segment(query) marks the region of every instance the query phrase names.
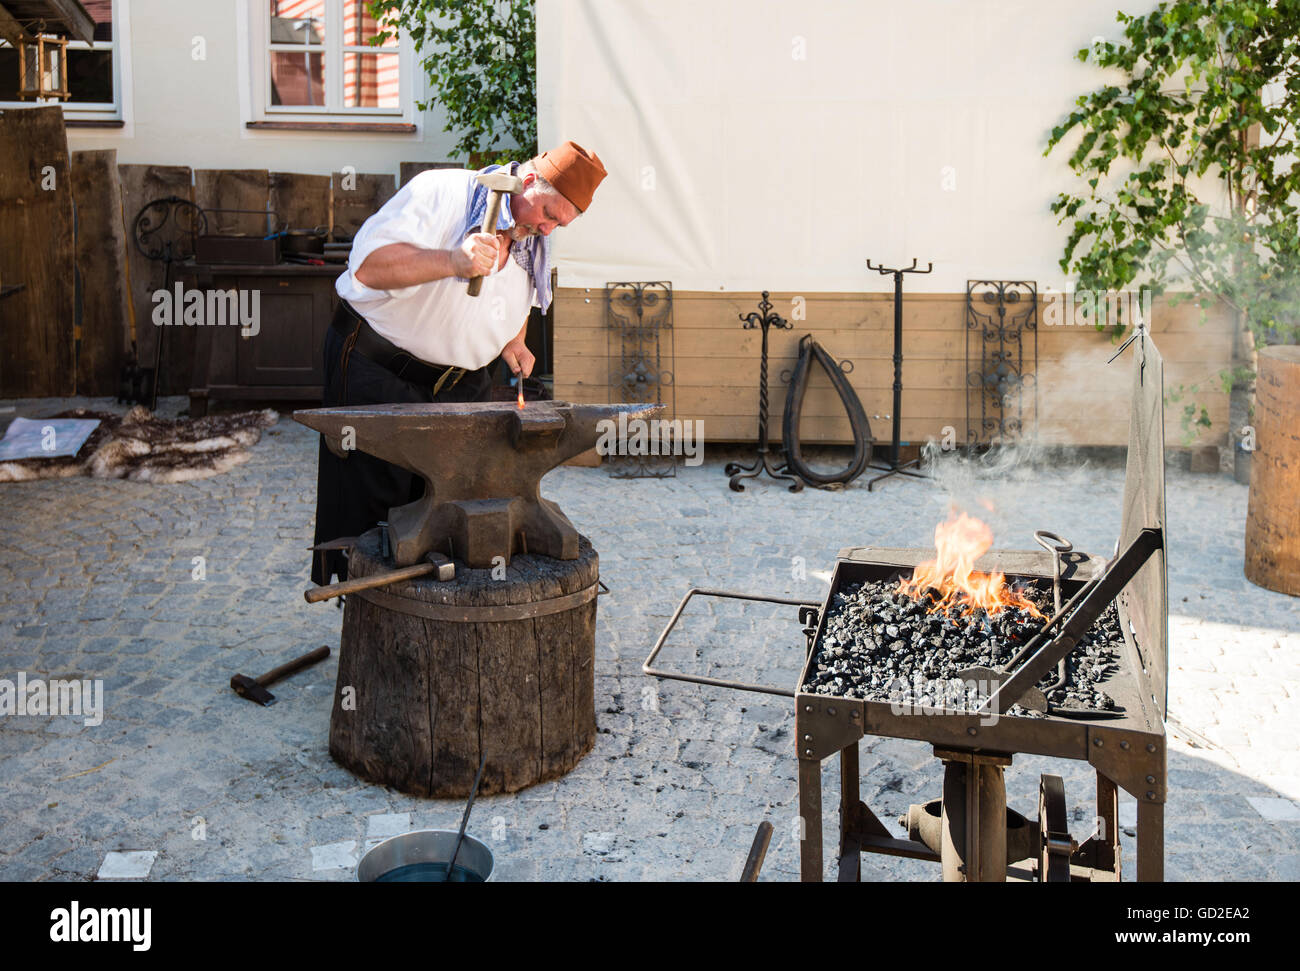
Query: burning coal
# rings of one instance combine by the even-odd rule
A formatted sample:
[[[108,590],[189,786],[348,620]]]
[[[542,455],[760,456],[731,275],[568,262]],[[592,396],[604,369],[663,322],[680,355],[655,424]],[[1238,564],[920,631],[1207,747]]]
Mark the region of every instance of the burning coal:
[[[1008,663],[1043,626],[1043,611],[1051,609],[1051,591],[1028,585],[1020,592],[1034,612],[1011,604],[991,614],[981,610],[941,612],[926,608],[925,602],[902,593],[898,582],[881,580],[849,584],[832,598],[823,636],[819,641],[804,690],[812,693],[885,702],[919,708],[934,706],[957,710],[974,710],[983,702],[987,688],[960,679],[961,670],[975,666],[998,668]],[[1115,606],[1111,604],[1068,657],[1063,678],[1054,670],[1038,684],[1053,707],[1113,710],[1114,702],[1103,686],[1117,672],[1123,639]],[[1013,705],[1010,715],[1033,717],[1033,713]]]
[[[804,690],[819,694],[888,702],[912,709],[976,710],[992,687],[961,680],[960,673],[971,668],[1003,668],[1042,630],[1052,606],[1050,582],[1013,587],[1002,572],[977,572],[975,562],[993,546],[993,532],[983,521],[956,511],[935,529],[936,556],[916,566],[911,577],[849,584],[834,595]],[[1038,686],[1054,709],[1113,710],[1114,702],[1101,686],[1117,671],[1122,635],[1113,603],[1081,639],[1062,667],[1044,677]],[[1033,717],[1034,713],[1013,705],[1008,714]]]
[[[917,600],[930,599],[929,612],[958,612],[969,615],[980,609],[991,616],[1009,608],[1016,608],[1033,617],[1045,619],[1036,606],[1019,591],[1008,585],[1003,573],[981,573],[974,569],[975,561],[993,546],[992,530],[982,521],[954,510],[948,521],[935,527],[936,558],[922,563],[916,567],[911,578],[900,580],[898,592]]]

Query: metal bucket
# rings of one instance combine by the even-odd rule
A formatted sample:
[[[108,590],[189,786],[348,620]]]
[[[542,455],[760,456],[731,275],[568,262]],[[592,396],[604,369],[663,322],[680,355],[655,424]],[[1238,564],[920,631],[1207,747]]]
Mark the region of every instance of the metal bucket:
[[[447,867],[455,848],[458,831],[438,829],[415,831],[386,839],[364,854],[356,869],[357,882],[485,882],[491,879],[494,869],[494,856],[484,843],[467,833],[463,838],[452,876],[446,879]]]

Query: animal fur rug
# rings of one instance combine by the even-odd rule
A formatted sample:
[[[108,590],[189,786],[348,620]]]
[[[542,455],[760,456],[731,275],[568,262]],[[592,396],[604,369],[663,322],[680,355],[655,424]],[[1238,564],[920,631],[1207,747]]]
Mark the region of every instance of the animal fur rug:
[[[163,419],[154,417],[147,408],[138,405],[123,415],[74,408],[49,418],[94,419],[101,421],[75,456],[0,462],[0,483],[87,475],[100,478],[124,478],[139,482],[174,483],[216,476],[250,459],[249,448],[260,440],[262,430],[276,424],[279,415],[272,409],[192,419]]]

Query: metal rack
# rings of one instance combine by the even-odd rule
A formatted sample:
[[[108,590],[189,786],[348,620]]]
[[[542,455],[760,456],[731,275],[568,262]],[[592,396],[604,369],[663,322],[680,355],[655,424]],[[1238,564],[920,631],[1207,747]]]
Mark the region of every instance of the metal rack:
[[[1037,418],[1037,385],[1036,381],[1038,312],[1036,283],[1031,281],[970,280],[967,286],[965,321],[967,446],[978,446],[1013,442],[1034,434]]]
[[[775,479],[790,481],[789,492],[800,492],[805,485],[799,478],[787,472],[783,466],[774,462],[769,444],[769,407],[768,386],[769,328],[791,329],[793,324],[774,312],[766,289],[762,293],[757,312],[739,315],[745,330],[761,328],[762,337],[761,344],[757,456],[751,465],[745,466],[735,462],[728,463],[723,470],[729,477],[729,487],[734,491],[745,491],[741,480],[757,477],[765,473]]]
[[[880,470],[884,473],[868,480],[868,491],[873,491],[876,483],[896,475],[901,475],[916,478],[930,478],[927,474],[919,470],[920,458],[905,462],[901,461],[901,410],[903,354],[902,343],[903,276],[908,273],[927,274],[933,271],[933,262],[928,263],[925,270],[918,269],[918,260],[914,258],[910,267],[890,268],[873,264],[871,260],[867,260],[868,269],[875,270],[882,275],[892,275],[894,279],[894,336],[893,359],[894,371],[892,409],[892,436],[887,464],[869,466],[874,469]]]
[[[667,404],[670,414],[675,415],[673,315],[673,295],[671,282],[607,282],[605,293],[610,386],[616,400],[626,403],[644,403]],[[677,476],[677,456],[632,456],[606,455],[610,476],[616,478],[664,478]]]

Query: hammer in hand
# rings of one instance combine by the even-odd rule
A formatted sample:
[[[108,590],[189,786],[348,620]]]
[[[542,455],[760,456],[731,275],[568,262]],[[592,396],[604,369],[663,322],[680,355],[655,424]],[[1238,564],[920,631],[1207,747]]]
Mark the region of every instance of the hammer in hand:
[[[230,683],[233,690],[241,696],[265,706],[273,705],[277,700],[267,689],[270,685],[283,678],[328,657],[330,653],[329,646],[323,646],[272,670],[254,679],[241,674],[233,676]]]
[[[487,234],[495,234],[501,205],[502,194],[522,192],[524,187],[522,180],[511,174],[505,169],[499,169],[494,172],[476,175],[476,182],[489,190],[488,201],[481,232]],[[468,284],[467,293],[471,296],[478,296],[481,290],[483,277],[473,277]]]

